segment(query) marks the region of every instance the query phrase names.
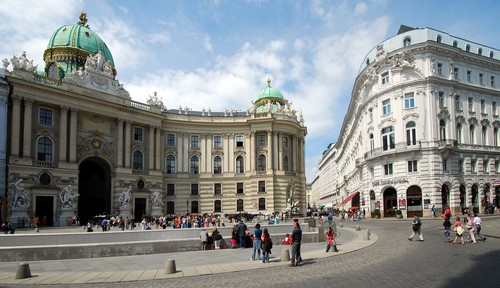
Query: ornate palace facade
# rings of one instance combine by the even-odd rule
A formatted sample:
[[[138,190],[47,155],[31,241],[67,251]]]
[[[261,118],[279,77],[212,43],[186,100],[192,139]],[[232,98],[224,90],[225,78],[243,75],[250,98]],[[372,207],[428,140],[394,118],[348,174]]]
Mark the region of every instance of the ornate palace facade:
[[[3,125],[8,133],[6,147],[7,169],[3,212],[13,222],[19,217],[47,216],[51,225],[77,214],[83,222],[97,214],[119,214],[139,219],[144,215],[171,213],[227,213],[248,212],[252,213],[294,210],[298,213],[305,213],[305,184],[304,143],[307,132],[301,113],[294,110],[280,92],[268,83],[246,111],[227,110],[221,113],[209,110],[193,111],[187,108],[166,109],[156,93],[145,103],[136,102],[115,78],[116,71],[111,54],[106,45],[86,24],[86,18],[83,13],[78,24],[63,26],[52,35],[44,55],[45,65],[44,73],[38,72],[24,54],[4,62],[6,87],[8,121]]]

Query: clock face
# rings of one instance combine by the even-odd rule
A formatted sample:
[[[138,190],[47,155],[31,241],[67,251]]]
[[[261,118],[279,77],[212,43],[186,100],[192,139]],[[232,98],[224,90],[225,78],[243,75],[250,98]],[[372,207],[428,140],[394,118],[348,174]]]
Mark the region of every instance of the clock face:
[[[99,139],[95,138],[92,141],[92,146],[96,149],[100,148],[101,146],[101,141]]]
[[[49,67],[48,72],[48,77],[55,78],[57,78],[58,74],[57,76],[57,66],[55,64],[51,64]]]

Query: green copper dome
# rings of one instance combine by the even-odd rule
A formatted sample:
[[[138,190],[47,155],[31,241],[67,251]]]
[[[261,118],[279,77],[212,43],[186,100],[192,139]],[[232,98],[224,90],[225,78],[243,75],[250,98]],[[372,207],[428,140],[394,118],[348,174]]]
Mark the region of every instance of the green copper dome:
[[[44,59],[47,73],[51,64],[56,63],[58,68],[62,74],[70,73],[84,67],[86,59],[89,54],[95,54],[100,51],[106,60],[108,60],[114,68],[114,63],[112,55],[105,42],[93,31],[89,27],[87,24],[86,12],[82,12],[79,18],[81,20],[76,24],[64,25],[56,30],[50,38],[44,54]]]
[[[258,102],[261,100],[270,100],[277,101],[281,103],[282,101],[284,104],[284,98],[282,94],[279,90],[274,88],[270,86],[271,81],[272,80],[268,79],[268,86],[261,90],[257,97],[256,102]]]

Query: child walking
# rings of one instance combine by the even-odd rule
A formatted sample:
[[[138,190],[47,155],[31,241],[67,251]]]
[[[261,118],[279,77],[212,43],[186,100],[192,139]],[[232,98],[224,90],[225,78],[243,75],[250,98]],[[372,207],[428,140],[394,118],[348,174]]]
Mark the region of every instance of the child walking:
[[[454,239],[452,243],[452,244],[456,244],[456,241],[459,237],[461,240],[461,245],[465,245],[464,238],[463,239],[463,234],[464,230],[462,226],[461,220],[459,216],[458,217],[457,215],[455,224],[453,226],[455,230],[456,228],[456,234]]]
[[[447,236],[447,242],[451,242],[453,240],[450,238],[451,232],[451,225],[452,227],[450,220],[447,218],[446,217],[443,223],[444,229],[444,234],[446,238]]]

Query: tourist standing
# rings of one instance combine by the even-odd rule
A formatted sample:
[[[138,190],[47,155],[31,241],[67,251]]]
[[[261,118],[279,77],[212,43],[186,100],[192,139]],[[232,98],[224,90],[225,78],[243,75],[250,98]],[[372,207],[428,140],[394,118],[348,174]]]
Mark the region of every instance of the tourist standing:
[[[271,255],[271,250],[273,246],[272,240],[267,228],[264,228],[262,236],[262,246],[263,258],[261,262],[262,263],[269,263],[270,253]]]
[[[421,229],[422,223],[420,218],[416,215],[414,215],[414,220],[412,223],[412,233],[408,239],[408,240],[412,241],[415,235],[418,234],[419,236],[419,240],[417,241],[424,241]]]
[[[294,228],[291,235],[291,243],[292,241],[291,248],[291,265],[289,265],[293,267],[301,265],[300,264],[301,256],[300,252],[302,233],[298,219],[294,219]]]
[[[256,260],[255,255],[257,251],[258,256],[258,260],[261,260],[262,239],[262,230],[260,229],[260,225],[258,222],[255,226],[254,234],[253,247],[253,251],[252,256],[250,260],[254,261]]]
[[[202,250],[207,250],[208,240],[208,234],[206,229],[202,229],[202,231],[200,233],[201,249]]]
[[[336,234],[333,230],[332,227],[329,227],[327,232],[325,234],[327,243],[326,252],[329,252],[331,246],[332,247],[333,247],[335,252],[339,252],[337,248],[335,238]]]
[[[240,242],[240,248],[245,248],[246,246],[246,238],[245,240],[247,227],[246,224],[242,221],[244,220],[240,220],[240,222],[237,227],[237,232]]]

